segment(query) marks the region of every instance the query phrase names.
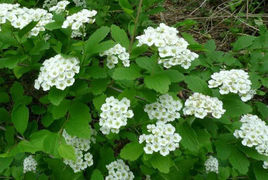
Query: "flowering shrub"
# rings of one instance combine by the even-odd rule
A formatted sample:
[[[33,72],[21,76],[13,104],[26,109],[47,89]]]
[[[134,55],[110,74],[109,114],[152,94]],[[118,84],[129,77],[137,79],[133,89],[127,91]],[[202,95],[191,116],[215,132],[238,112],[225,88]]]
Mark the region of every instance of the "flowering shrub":
[[[267,105],[268,71],[268,31],[262,25],[257,36],[246,35],[237,38],[229,52],[218,51],[213,39],[201,45],[189,34],[166,23],[155,23],[150,20],[150,16],[163,10],[161,6],[162,0],[141,1],[115,0],[89,0],[59,1],[55,0],[35,1],[20,0],[20,4],[10,3],[0,3],[0,86],[0,177],[5,179],[116,179],[120,180],[133,179],[176,179],[268,179],[268,131],[267,127],[268,109]]]

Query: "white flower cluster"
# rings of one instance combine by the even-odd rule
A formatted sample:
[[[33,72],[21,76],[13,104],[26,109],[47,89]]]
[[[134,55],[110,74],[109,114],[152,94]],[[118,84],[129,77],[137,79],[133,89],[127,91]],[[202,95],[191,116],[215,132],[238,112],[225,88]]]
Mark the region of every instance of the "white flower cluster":
[[[24,173],[32,171],[33,172],[35,172],[36,171],[37,163],[35,159],[34,159],[32,155],[28,156],[28,157],[24,159],[23,164],[23,171]]]
[[[240,120],[242,123],[242,125],[239,130],[235,130],[234,135],[237,138],[241,138],[242,140],[243,138],[242,143],[244,146],[253,147],[253,145],[258,152],[259,153],[263,155],[268,156],[268,127],[265,123],[265,122],[261,120],[258,116],[249,114],[242,116],[241,120]]]
[[[263,163],[263,167],[264,169],[268,169],[268,161],[264,161]]]
[[[9,4],[4,3],[0,4],[0,25],[5,24],[8,20],[14,28],[22,29],[23,28],[33,21],[38,22],[36,26],[29,32],[29,36],[36,36],[38,35],[40,31],[45,31],[45,30],[44,26],[49,23],[53,22],[52,18],[53,16],[52,14],[43,9],[29,9],[24,7],[22,8],[18,7],[21,5],[17,4]],[[0,30],[1,32],[1,28],[0,26]]]
[[[80,69],[79,62],[76,58],[65,58],[60,55],[57,55],[53,57],[44,61],[42,67],[40,68],[40,72],[38,77],[35,81],[35,85],[33,86],[37,89],[40,89],[41,86],[45,92],[46,91],[50,89],[51,87],[56,86],[57,89],[63,90],[67,87],[71,86],[75,82],[74,75],[79,72]]]
[[[134,178],[134,174],[130,171],[129,167],[125,164],[123,160],[119,159],[115,161],[114,161],[108,165],[106,165],[106,167],[108,171],[108,176],[105,177],[105,180],[133,180]]]
[[[112,133],[119,133],[119,131],[120,127],[128,125],[127,124],[127,120],[128,118],[132,118],[134,115],[132,110],[128,110],[128,109],[130,106],[130,101],[126,98],[124,98],[120,101],[112,96],[107,98],[106,97],[105,105],[104,103],[101,107],[100,121],[99,123],[101,127],[100,130],[101,130],[103,134],[109,134],[111,130]]]
[[[75,161],[72,160],[64,159],[64,163],[68,165],[72,168],[75,173],[84,170],[88,167],[92,166],[93,164],[93,157],[91,153],[87,151],[89,151],[91,143],[92,142],[94,142],[94,137],[93,140],[91,139],[77,138],[79,137],[69,135],[66,131],[67,130],[63,130],[62,136],[63,136],[67,144],[72,146],[73,147],[75,151],[76,159]],[[95,130],[91,131],[94,132],[94,131]]]
[[[73,0],[73,2],[74,2],[76,7],[84,7],[85,9],[86,5],[86,1],[84,0]]]
[[[49,10],[51,12],[56,12],[54,13],[58,14],[65,11],[66,6],[71,2],[64,0],[59,2],[54,6],[50,7]]]
[[[58,1],[56,0],[45,0],[43,4],[43,8],[47,8],[47,9],[51,8],[51,7],[56,5]]]
[[[115,63],[116,64],[118,63],[118,59],[120,59],[125,67],[129,67],[130,65],[129,57],[130,57],[129,53],[126,52],[126,48],[122,47],[120,44],[116,44],[116,45],[108,50],[107,50],[100,54],[101,58],[103,56],[107,56],[107,60],[106,64],[109,69],[111,69],[115,67]]]
[[[144,148],[145,153],[147,154],[151,154],[154,152],[159,152],[162,156],[166,156],[167,155],[172,151],[179,147],[179,143],[181,140],[181,136],[177,133],[175,131],[175,127],[170,124],[159,121],[155,124],[157,125],[151,124],[147,125],[147,130],[152,134],[146,135],[147,134],[142,134],[139,138],[139,142],[140,144],[144,142],[146,142],[146,146]]]
[[[173,66],[180,65],[185,69],[187,69],[191,66],[191,62],[199,56],[196,53],[192,52],[188,49],[187,50],[188,44],[183,38],[177,36],[178,32],[176,28],[170,27],[162,23],[156,28],[149,27],[145,30],[143,35],[137,37],[138,41],[139,41],[138,46],[140,46],[144,44],[150,46],[156,46],[158,49],[159,54],[160,58],[159,57],[158,63],[163,65],[165,68],[169,68]]]
[[[209,156],[209,157],[205,162],[205,168],[207,173],[212,172],[214,172],[218,174],[218,162],[217,158],[212,157],[214,156]]]
[[[234,69],[230,70],[223,70],[219,72],[217,72],[211,75],[212,79],[208,81],[209,85],[209,88],[214,88],[219,87],[220,91],[219,90],[220,94],[222,94],[235,93],[240,95],[242,101],[247,101],[251,99],[254,96],[255,92],[254,90],[251,90],[251,80],[250,82],[248,73],[243,70],[237,69]]]
[[[67,17],[62,26],[62,28],[72,27],[70,28],[74,31],[72,31],[72,37],[78,37],[85,36],[85,32],[84,35],[82,32],[85,27],[85,23],[93,24],[95,21],[95,19],[93,18],[97,13],[97,11],[93,10],[92,11],[85,9],[84,9],[80,11]]]
[[[186,100],[184,109],[183,110],[184,115],[193,115],[198,118],[202,119],[209,114],[210,114],[215,118],[219,119],[225,113],[225,109],[223,109],[223,103],[218,98],[214,97],[207,96],[200,93],[195,93],[192,95]]]
[[[181,110],[182,106],[181,102],[178,100],[174,100],[171,95],[166,94],[165,95],[161,95],[158,99],[157,102],[155,102],[151,104],[147,104],[144,109],[144,110],[148,115],[151,120],[153,119],[157,119],[158,121],[167,122],[173,121],[178,118],[180,118],[180,114],[179,111]]]

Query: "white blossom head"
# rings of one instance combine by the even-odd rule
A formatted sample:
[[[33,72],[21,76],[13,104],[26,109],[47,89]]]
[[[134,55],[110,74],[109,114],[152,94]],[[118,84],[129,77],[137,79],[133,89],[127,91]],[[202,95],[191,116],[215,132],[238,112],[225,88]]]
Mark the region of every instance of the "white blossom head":
[[[138,46],[144,45],[157,47],[160,58],[158,59],[158,63],[163,65],[165,68],[169,68],[173,66],[179,65],[183,67],[184,69],[188,69],[191,65],[191,62],[198,58],[198,54],[191,52],[188,48],[187,50],[188,44],[183,38],[177,36],[178,32],[176,28],[170,27],[162,23],[156,28],[148,27],[148,28],[144,30],[144,34],[140,36],[137,37],[138,41]]]
[[[209,156],[209,157],[205,162],[205,168],[207,173],[212,172],[219,174],[218,173],[218,166],[219,166],[217,158],[213,157],[214,156]]]
[[[112,96],[107,98],[106,99],[105,103],[101,106],[101,110],[100,119],[99,123],[101,127],[100,130],[101,130],[103,134],[109,134],[110,132],[115,133],[119,133],[119,131],[120,127],[128,125],[127,124],[127,120],[128,118],[132,118],[134,115],[132,110],[129,110],[130,104],[130,100],[126,99],[128,98],[123,98],[122,100],[118,100]]]
[[[71,2],[64,0],[59,2],[54,6],[50,7],[49,10],[51,12],[56,12],[54,13],[58,14],[65,11],[66,6]]]
[[[109,69],[115,68],[116,63],[117,65],[120,59],[123,65],[123,66],[128,67],[130,66],[130,62],[129,59],[130,55],[129,54],[126,50],[127,49],[123,47],[119,44],[116,44],[116,45],[108,50],[107,50],[102,53],[100,53],[100,56],[107,56],[107,60],[106,64]]]
[[[85,33],[81,33],[83,32],[85,28],[85,24],[93,24],[95,21],[94,15],[95,17],[97,13],[97,11],[93,10],[92,11],[85,9],[84,9],[80,11],[67,17],[65,21],[63,23],[62,28],[66,28],[71,27],[72,31],[72,37],[79,37],[87,35]]]
[[[38,77],[35,81],[34,87],[39,90],[41,86],[45,92],[46,91],[50,89],[50,88],[54,86],[58,89],[63,90],[67,87],[72,86],[75,81],[74,76],[76,75],[75,74],[79,73],[80,68],[78,59],[74,58],[66,58],[60,55],[57,55],[53,57],[44,61],[42,67],[40,68],[40,72]]]
[[[242,145],[249,147],[255,147],[255,148],[258,152],[259,153],[263,155],[268,156],[268,127],[265,122],[261,120],[258,116],[250,114],[249,114],[242,116],[242,117],[240,121],[242,124],[240,128],[240,129],[234,131],[234,137],[242,139]]]
[[[186,100],[184,109],[183,110],[184,115],[193,115],[198,118],[202,119],[209,114],[213,115],[211,116],[218,119],[222,117],[222,116],[225,112],[225,109],[223,109],[223,103],[218,98],[214,97],[207,96],[200,93],[195,93],[192,95]]]
[[[178,133],[174,132],[176,131],[175,127],[170,124],[162,122],[163,121],[159,121],[155,124],[157,125],[151,124],[147,125],[147,131],[151,134],[142,134],[139,138],[139,142],[140,144],[144,142],[146,143],[144,150],[146,154],[153,154],[153,152],[158,152],[163,156],[164,156],[168,155],[171,151],[175,151],[175,149],[179,148],[179,142],[181,141],[181,137]]]
[[[220,94],[227,94],[232,93],[239,94],[239,97],[240,95],[242,101],[247,101],[251,99],[257,91],[251,89],[251,81],[250,81],[248,73],[243,70],[237,69],[233,69],[231,70],[223,70],[219,72],[213,73],[211,76],[211,80],[208,81],[209,85],[209,88],[214,88],[219,87],[219,90]]]
[[[93,157],[91,153],[89,152],[92,141],[94,144],[95,142],[96,131],[92,129],[91,128],[91,132],[93,132],[91,138],[87,139],[69,135],[66,131],[67,130],[63,130],[62,136],[63,136],[67,144],[72,146],[74,148],[76,157],[75,161],[67,159],[64,159],[64,163],[72,168],[75,173],[85,170],[88,166],[89,167],[93,165]]]
[[[130,171],[129,167],[125,164],[123,160],[119,159],[115,161],[114,161],[108,165],[106,165],[106,167],[108,171],[108,176],[105,177],[105,180],[133,180],[134,178],[134,174]]]
[[[34,172],[36,171],[37,163],[35,159],[34,159],[32,155],[30,155],[24,159],[23,164],[23,171],[24,173],[29,172]]]
[[[268,169],[268,161],[264,161],[263,163],[263,167],[264,169]]]
[[[165,95],[161,95],[158,99],[157,102],[155,102],[151,104],[147,104],[144,109],[144,110],[148,115],[151,120],[155,119],[159,121],[166,122],[170,122],[175,120],[176,119],[180,118],[180,114],[179,111],[180,111],[182,107],[182,102],[181,104],[180,100],[174,100],[171,95],[166,94]]]

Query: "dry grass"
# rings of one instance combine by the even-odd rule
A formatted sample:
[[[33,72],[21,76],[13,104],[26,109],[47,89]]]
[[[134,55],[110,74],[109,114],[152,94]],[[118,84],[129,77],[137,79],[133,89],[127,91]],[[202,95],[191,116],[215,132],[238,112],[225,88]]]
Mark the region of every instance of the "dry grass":
[[[232,1],[230,0],[225,1],[221,0],[178,0],[175,2],[170,1],[172,0],[167,0],[164,4],[166,11],[155,16],[152,18],[157,22],[164,22],[170,25],[173,25],[179,22],[189,19],[193,20],[198,23],[191,28],[186,29],[182,27],[184,31],[188,32],[193,35],[198,42],[203,43],[210,39],[214,39],[216,43],[219,50],[229,50],[232,42],[236,39],[237,35],[244,34],[257,35],[259,30],[258,23],[268,24],[268,3],[263,0],[245,0],[231,12]]]

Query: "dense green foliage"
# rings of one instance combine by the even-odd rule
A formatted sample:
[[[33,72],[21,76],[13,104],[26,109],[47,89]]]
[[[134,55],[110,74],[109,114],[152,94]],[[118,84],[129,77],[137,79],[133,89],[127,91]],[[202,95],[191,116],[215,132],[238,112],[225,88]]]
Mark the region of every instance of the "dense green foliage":
[[[94,9],[98,12],[95,23],[86,26],[86,36],[82,38],[71,38],[71,30],[60,28],[66,17],[65,13],[54,14],[53,18],[55,22],[46,25],[46,30],[35,37],[28,38],[27,34],[36,24],[32,23],[20,30],[14,28],[8,23],[1,25],[0,40],[0,178],[29,179],[88,179],[99,180],[104,179],[107,174],[106,165],[117,159],[123,159],[137,179],[144,179],[147,174],[154,180],[201,179],[225,179],[238,177],[263,180],[268,179],[268,170],[262,167],[263,161],[268,161],[268,157],[261,155],[253,148],[246,147],[241,144],[241,140],[235,138],[232,133],[241,126],[240,119],[243,114],[255,114],[264,121],[268,122],[267,92],[268,86],[268,32],[265,26],[260,26],[260,32],[257,36],[250,35],[238,36],[229,52],[218,51],[214,41],[210,40],[204,44],[199,43],[188,33],[179,32],[181,36],[190,44],[188,48],[199,54],[199,58],[193,61],[189,69],[184,69],[178,65],[168,69],[157,63],[158,54],[156,49],[143,46],[138,46],[135,37],[143,33],[143,30],[149,26],[158,27],[149,17],[163,11],[162,0],[143,0],[142,6],[137,23],[135,23],[140,0],[87,0],[87,9]],[[159,95],[167,93],[174,97],[181,99],[182,105],[193,92],[199,92],[206,95],[216,97],[223,102],[223,106],[226,111],[219,120],[208,116],[203,119],[183,115],[171,123],[182,138],[180,147],[166,156],[162,156],[158,153],[144,154],[143,146],[138,140],[140,135],[146,132],[146,125],[154,123],[144,111],[144,105],[155,102]],[[34,84],[43,61],[57,55],[77,57],[80,62],[80,72],[75,75],[75,83],[71,86],[62,91],[53,87],[49,91],[35,90]],[[208,83],[211,75],[223,69],[242,69],[248,72],[252,83],[252,88],[257,90],[253,99],[244,103],[237,94],[220,95],[218,88],[210,89]],[[119,99],[126,97],[131,101],[131,108],[134,113],[134,117],[128,120],[127,126],[121,128],[119,134],[103,135],[100,130],[99,119],[102,105],[108,96],[113,96]],[[97,131],[96,143],[91,145],[90,151],[93,156],[94,165],[79,173],[74,173],[72,169],[63,163],[63,159],[75,159],[74,149],[67,144],[61,134],[65,128],[71,135],[83,138],[90,138],[92,133],[89,125]],[[118,42],[130,52],[130,67],[125,67],[119,64],[111,70],[105,66],[104,58],[99,56],[100,53],[111,48]],[[38,164],[36,172],[23,173],[23,159],[33,153]],[[210,154],[219,160],[219,173],[206,173],[204,163]],[[42,2],[31,0],[18,0],[20,4],[29,8],[42,7]],[[82,7],[76,7],[71,3],[68,7],[69,15],[81,11]],[[45,40],[45,34],[49,34],[51,39]],[[180,26],[190,26],[183,22]]]

